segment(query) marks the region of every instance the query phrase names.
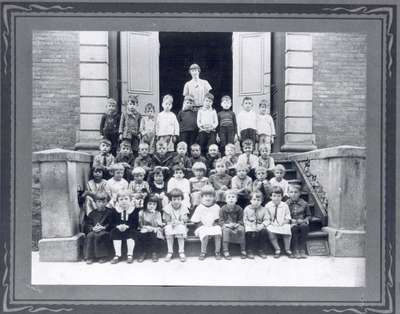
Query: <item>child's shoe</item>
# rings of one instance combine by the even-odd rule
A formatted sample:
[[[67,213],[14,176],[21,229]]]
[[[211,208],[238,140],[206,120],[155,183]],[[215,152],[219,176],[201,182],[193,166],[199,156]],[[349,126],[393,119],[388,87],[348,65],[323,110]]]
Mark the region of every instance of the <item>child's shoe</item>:
[[[300,259],[301,257],[299,250],[295,250],[294,254],[296,259]]]
[[[289,258],[294,258],[294,256],[291,250],[285,250],[286,254]]]
[[[229,252],[228,251],[224,251],[223,254],[224,258],[227,260],[231,260],[232,258]]]
[[[274,254],[274,258],[279,258],[281,253],[281,251],[280,250],[276,250]]]
[[[250,259],[254,259],[255,258],[253,252],[251,251],[249,251],[247,255],[248,258]]]
[[[265,251],[260,250],[258,253],[258,254],[262,259],[266,259],[267,257],[267,255],[263,252]]]
[[[165,258],[165,262],[170,262],[172,258],[172,253],[168,253]]]
[[[86,264],[91,265],[89,264],[93,264],[94,260],[93,262],[93,259],[87,259],[86,262]]]
[[[216,260],[221,260],[221,254],[218,252],[216,252],[215,255]]]
[[[132,255],[128,255],[127,258],[127,263],[129,264],[133,263],[133,256]]]
[[[153,252],[155,253],[152,253],[152,261],[154,262],[158,262],[158,258],[157,253]]]
[[[241,251],[241,257],[240,255],[241,259],[246,259],[248,257],[246,251]]]
[[[105,258],[101,258],[97,261],[101,264],[108,262],[107,261],[107,259]]]
[[[304,250],[300,250],[300,258],[304,259],[308,257],[307,256]]]
[[[113,264],[117,264],[119,261],[120,257],[119,256],[115,256],[111,261],[110,263]]]
[[[145,260],[146,254],[144,253],[142,254],[141,254],[137,260],[137,262],[141,263]]]
[[[204,253],[200,253],[199,258],[198,259],[202,261],[206,258],[206,254]]]
[[[179,258],[181,262],[185,262],[186,261],[186,257],[184,253],[179,253]]]

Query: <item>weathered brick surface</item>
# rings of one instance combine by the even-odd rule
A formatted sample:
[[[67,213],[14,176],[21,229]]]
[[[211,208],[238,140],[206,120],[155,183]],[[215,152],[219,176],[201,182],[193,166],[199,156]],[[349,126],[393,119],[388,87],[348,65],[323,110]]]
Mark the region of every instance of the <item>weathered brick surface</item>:
[[[314,70],[313,97],[313,132],[316,136],[316,145],[320,148],[347,144],[348,145],[366,146],[366,59],[367,55],[366,35],[361,34],[321,33],[313,33]]]
[[[33,32],[33,127],[33,134],[32,147],[34,151],[57,147],[69,149],[73,149],[76,142],[76,134],[79,127],[79,116],[80,110],[79,99],[80,93],[79,58],[79,32],[53,31]]]

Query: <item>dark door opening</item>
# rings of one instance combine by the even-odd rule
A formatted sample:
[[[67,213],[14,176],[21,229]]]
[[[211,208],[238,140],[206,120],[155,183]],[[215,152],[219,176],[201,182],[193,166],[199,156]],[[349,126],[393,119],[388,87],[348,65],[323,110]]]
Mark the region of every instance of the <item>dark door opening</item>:
[[[214,108],[218,111],[220,108],[220,100],[223,95],[230,95],[232,98],[232,33],[196,32],[159,32],[160,52],[159,64],[160,82],[160,105],[165,94],[171,94],[174,99],[174,104],[173,111],[177,112],[182,108],[183,96],[182,96],[184,84],[191,79],[188,69],[192,63],[197,63],[201,68],[200,78],[205,79],[209,82],[212,87],[211,93],[214,95]]]

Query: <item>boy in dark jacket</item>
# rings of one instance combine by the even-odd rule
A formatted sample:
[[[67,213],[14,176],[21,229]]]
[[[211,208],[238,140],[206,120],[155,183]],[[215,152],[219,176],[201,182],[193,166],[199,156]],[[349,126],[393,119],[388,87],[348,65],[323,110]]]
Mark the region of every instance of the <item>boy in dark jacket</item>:
[[[111,153],[115,156],[117,151],[119,136],[120,113],[117,110],[117,104],[115,100],[109,97],[106,104],[106,112],[102,115],[100,123],[100,134],[103,139],[108,139],[111,143]]]
[[[197,136],[197,116],[196,112],[192,109],[194,101],[192,96],[189,95],[184,97],[183,108],[178,114],[177,117],[180,129],[180,141],[186,142],[187,146],[190,147],[194,143]]]
[[[235,113],[230,109],[232,105],[231,96],[226,95],[221,98],[221,106],[223,109],[218,114],[217,140],[219,142],[222,153],[225,146],[230,143],[233,144],[237,139],[237,125]]]

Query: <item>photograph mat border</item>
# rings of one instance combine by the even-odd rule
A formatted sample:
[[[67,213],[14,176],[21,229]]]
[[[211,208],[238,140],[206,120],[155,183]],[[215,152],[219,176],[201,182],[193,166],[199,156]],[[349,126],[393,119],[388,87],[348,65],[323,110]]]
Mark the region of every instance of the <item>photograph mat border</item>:
[[[117,304],[121,304],[121,301],[115,301],[119,303]],[[14,173],[15,169],[16,168],[12,169],[13,172],[11,173]],[[11,59],[11,63],[13,63],[13,61],[15,60]],[[383,39],[386,40],[386,38],[384,35]],[[13,30],[13,28],[11,28],[11,33]],[[382,227],[382,232],[384,232],[384,230]],[[383,57],[385,57],[385,54],[383,54]],[[384,119],[384,116],[382,116],[382,119]],[[384,159],[382,159],[382,162],[384,162]],[[11,277],[14,274],[10,274]],[[382,278],[382,282],[383,280],[384,275]],[[383,100],[383,104],[385,103]],[[14,150],[12,153],[14,154]],[[10,48],[13,49],[13,47]],[[16,120],[14,119],[13,119],[14,121]],[[383,216],[382,219],[384,219]],[[13,106],[15,105],[14,103]],[[383,155],[383,150],[382,153]],[[384,262],[383,265],[384,267]],[[15,131],[14,129],[13,131]],[[13,212],[12,214],[14,214]],[[270,304],[269,302],[268,304]],[[383,68],[382,69],[383,71]],[[382,109],[383,111],[383,108]],[[383,137],[383,134],[382,135]],[[15,159],[14,160],[15,162]],[[15,168],[15,165],[14,166]],[[15,185],[15,182],[14,183]]]

